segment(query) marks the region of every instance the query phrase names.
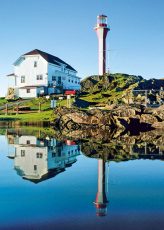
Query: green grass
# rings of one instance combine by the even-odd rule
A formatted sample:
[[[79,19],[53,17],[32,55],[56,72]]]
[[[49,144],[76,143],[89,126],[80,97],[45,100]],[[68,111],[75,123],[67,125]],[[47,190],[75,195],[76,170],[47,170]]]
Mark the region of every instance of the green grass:
[[[1,97],[0,100],[0,106],[1,106],[7,103],[7,100],[3,97]]]
[[[30,108],[30,110],[28,113],[24,114],[13,114],[12,108],[9,112],[8,110],[8,115],[5,115],[3,110],[1,113],[0,116],[0,121],[7,122],[11,121],[12,122],[25,123],[30,122],[28,123],[33,123],[46,122],[44,121],[50,122],[54,120],[56,116],[53,111],[54,110],[50,108],[51,99],[40,98],[36,98],[29,101],[24,100],[24,101],[20,103],[19,107],[24,106],[26,106]],[[57,102],[57,106],[67,106],[67,100],[58,100]],[[7,102],[8,101],[4,98],[0,98],[0,105],[6,104]],[[39,109],[39,100],[41,103],[41,110],[40,114],[38,111]],[[73,99],[71,99],[71,102],[73,102]],[[17,105],[13,106],[16,107],[16,106]]]
[[[0,115],[0,121],[11,121],[28,122],[33,122],[31,123],[39,122],[50,121],[54,121],[52,120],[56,117],[52,110],[48,110],[50,111],[43,111],[39,113],[40,112],[34,113],[23,114],[13,115]]]
[[[86,88],[86,91],[83,92],[88,93],[79,98],[88,102],[93,103],[93,102],[97,104],[97,106],[104,104],[110,104],[117,103],[115,104],[124,103],[124,101],[123,100],[127,98],[127,94],[128,96],[134,87],[135,88],[138,84],[137,81],[138,81],[136,76],[134,76],[123,74],[111,74],[111,79],[109,78],[106,79],[107,81],[105,84],[104,80],[105,82],[105,77],[104,75],[104,79],[100,79],[95,85],[89,88]],[[109,83],[108,81],[109,79]]]
[[[30,108],[31,111],[38,111],[39,109],[39,101],[41,101],[41,110],[44,111],[48,110],[50,109],[51,99],[45,100],[46,99],[41,100],[37,98],[26,102],[27,101],[21,102],[20,107],[23,106],[31,107]],[[65,99],[63,100],[57,100],[57,106],[66,106],[67,104],[67,100]]]
[[[24,107],[28,107],[31,109],[27,112],[29,113],[16,114],[16,109],[14,113],[12,108],[8,111],[8,115],[4,115],[5,111],[0,111],[0,121],[2,124],[6,122],[12,122],[19,125],[27,124],[32,125],[38,124],[42,125],[43,122],[53,122],[56,117],[55,113],[54,113],[53,109],[50,108],[51,100],[51,98],[47,100],[46,98],[37,98],[27,101],[25,100],[20,102],[19,107],[24,106]],[[65,99],[63,100],[58,100],[57,102],[57,106],[67,106],[67,100]],[[0,98],[0,105],[2,105],[8,103],[6,99],[4,98]],[[41,102],[41,112],[38,112],[39,108],[39,102]],[[71,102],[72,104],[74,99],[72,97]],[[13,106],[16,108],[16,105]]]

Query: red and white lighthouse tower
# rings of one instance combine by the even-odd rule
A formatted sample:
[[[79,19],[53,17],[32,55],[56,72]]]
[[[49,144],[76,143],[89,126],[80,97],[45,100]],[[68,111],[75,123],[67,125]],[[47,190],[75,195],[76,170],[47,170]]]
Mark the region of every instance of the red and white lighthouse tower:
[[[106,38],[107,34],[110,29],[107,23],[107,16],[103,15],[98,15],[97,18],[97,24],[95,28],[98,38],[98,55],[99,71],[99,75],[101,75],[105,74],[106,70]]]

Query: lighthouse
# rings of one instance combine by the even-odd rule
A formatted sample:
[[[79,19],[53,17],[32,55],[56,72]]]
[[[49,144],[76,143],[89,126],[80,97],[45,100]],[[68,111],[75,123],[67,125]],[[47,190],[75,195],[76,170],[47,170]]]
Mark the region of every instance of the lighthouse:
[[[97,34],[98,38],[98,56],[99,74],[100,76],[104,74],[105,74],[106,70],[106,40],[107,34],[110,29],[107,23],[107,16],[105,15],[98,15],[97,18],[97,24],[95,28],[94,28]]]
[[[96,215],[99,216],[105,216],[107,213],[107,206],[108,200],[107,200],[105,184],[106,184],[105,181],[105,163],[104,159],[99,159],[98,162],[98,189],[95,201],[94,203],[96,207]]]

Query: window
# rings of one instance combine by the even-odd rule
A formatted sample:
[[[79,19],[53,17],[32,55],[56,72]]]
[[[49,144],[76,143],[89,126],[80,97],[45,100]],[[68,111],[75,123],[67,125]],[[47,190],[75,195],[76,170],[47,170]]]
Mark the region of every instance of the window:
[[[27,89],[27,93],[30,93],[30,89]]]
[[[34,61],[34,67],[37,67],[37,61]]]
[[[21,150],[21,157],[24,157],[25,155],[25,150]]]
[[[25,76],[21,76],[21,83],[25,83]]]
[[[52,76],[52,81],[56,81],[56,76]]]
[[[26,143],[29,144],[30,144],[30,140],[27,140]]]
[[[52,157],[55,157],[56,155],[56,153],[54,152],[52,152]]]
[[[43,75],[37,75],[37,80],[43,80]]]
[[[59,76],[58,79],[58,84],[61,84],[61,76]]]
[[[37,169],[37,165],[34,165],[34,171],[38,170]]]
[[[61,157],[61,149],[58,149],[58,156]]]
[[[70,78],[68,81],[70,82]]]
[[[43,156],[43,154],[38,152],[36,154],[37,159],[38,158],[42,158]]]
[[[72,82],[73,84],[73,79]]]

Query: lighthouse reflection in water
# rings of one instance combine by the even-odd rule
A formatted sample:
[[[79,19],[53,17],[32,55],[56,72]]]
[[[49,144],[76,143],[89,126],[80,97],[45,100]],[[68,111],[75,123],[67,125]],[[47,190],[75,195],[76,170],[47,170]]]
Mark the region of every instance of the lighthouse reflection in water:
[[[96,207],[96,215],[99,216],[105,216],[107,213],[107,204],[108,202],[106,194],[106,182],[107,182],[106,178],[105,174],[106,176],[106,167],[104,159],[99,159],[98,162],[98,189],[95,201],[94,203]]]

